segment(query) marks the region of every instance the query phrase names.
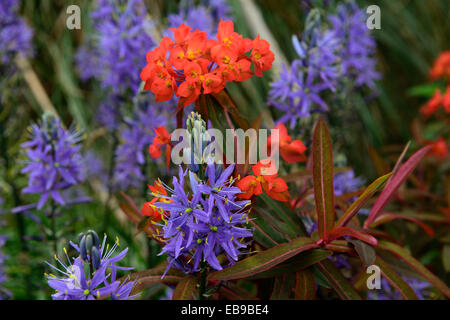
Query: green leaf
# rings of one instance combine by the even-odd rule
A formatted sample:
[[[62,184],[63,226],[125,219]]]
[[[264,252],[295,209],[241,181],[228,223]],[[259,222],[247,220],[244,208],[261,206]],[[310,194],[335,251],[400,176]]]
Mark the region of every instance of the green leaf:
[[[321,239],[326,239],[327,233],[333,228],[334,222],[334,200],[333,177],[333,160],[331,138],[326,124],[324,120],[320,119],[316,124],[314,131],[312,148],[313,162],[313,177],[314,195],[316,206],[316,210],[318,217],[318,232]]]
[[[278,245],[270,249],[261,252],[236,263],[232,266],[209,274],[208,279],[211,280],[228,280],[244,278],[269,270],[277,265],[302,252],[313,249],[318,248],[318,245],[314,243],[310,238],[300,237],[289,242]]]
[[[289,300],[293,291],[295,284],[295,276],[292,272],[291,274],[286,274],[275,278],[274,286],[273,289],[272,294],[270,298],[272,300]]]
[[[450,298],[450,290],[444,282],[443,282],[432,273],[418,261],[414,258],[403,248],[394,243],[383,240],[379,240],[379,248],[390,252],[405,262],[413,269],[421,275],[433,285],[440,291],[448,298]]]
[[[313,250],[302,253],[288,260],[284,263],[280,264],[273,268],[267,271],[259,273],[254,276],[249,277],[246,279],[254,279],[271,278],[287,273],[299,271],[317,263],[317,262],[327,258],[333,253],[327,250],[317,249],[318,250]]]
[[[191,276],[185,276],[178,284],[175,288],[174,290],[172,299],[175,300],[191,300],[192,298],[193,292],[196,288],[198,283],[199,282],[197,277]]]
[[[344,277],[336,266],[330,260],[326,259],[315,265],[321,273],[328,281],[330,285],[343,300],[361,300],[360,296],[350,282]]]
[[[309,269],[307,269],[296,272],[295,300],[314,300],[316,296],[316,285],[313,272]]]
[[[286,223],[274,217],[271,213],[264,209],[259,207],[254,207],[253,212],[257,214],[260,217],[270,226],[270,230],[274,233],[279,235],[283,235],[286,240],[288,240],[298,237],[297,232],[296,232]],[[284,241],[279,241],[282,242],[286,242]]]
[[[302,236],[307,236],[304,226],[300,219],[284,204],[274,200],[266,194],[261,194],[259,197],[272,209],[279,219],[283,220],[292,231],[296,234]]]
[[[266,248],[270,248],[281,243],[289,241],[284,238],[275,230],[263,219],[258,216],[254,219],[250,219],[249,222],[255,229],[255,240],[260,243]]]
[[[368,266],[373,265],[376,259],[376,253],[374,249],[369,245],[362,241],[358,240],[349,239],[348,241],[354,245],[355,249],[359,256],[364,266]]]
[[[232,282],[228,282],[226,285],[222,285],[219,290],[219,294],[227,299],[232,300],[258,300],[258,298],[253,295],[253,294],[242,288],[238,285]]]
[[[426,83],[428,84],[424,84],[412,87],[413,88],[408,89],[407,94],[411,96],[413,96],[429,98],[435,93],[435,90],[439,88],[439,84],[433,83]]]
[[[413,289],[384,261],[380,257],[376,257],[375,263],[380,269],[382,274],[387,280],[402,296],[404,298],[408,300],[419,300]]]
[[[167,266],[167,263],[163,263],[158,266],[154,268],[142,271],[132,273],[119,279],[121,281],[131,280],[132,281],[137,281],[133,289],[133,292],[138,292],[153,285],[158,283],[162,283],[170,285],[175,285],[185,278],[185,275],[181,272],[175,269],[170,270],[163,279],[162,276]]]
[[[346,211],[340,218],[336,224],[337,227],[344,226],[349,222],[376,192],[383,187],[386,182],[392,175],[392,172],[377,179],[368,186],[365,190],[358,198]]]
[[[442,259],[444,268],[446,272],[450,272],[450,245],[445,245],[442,250]]]

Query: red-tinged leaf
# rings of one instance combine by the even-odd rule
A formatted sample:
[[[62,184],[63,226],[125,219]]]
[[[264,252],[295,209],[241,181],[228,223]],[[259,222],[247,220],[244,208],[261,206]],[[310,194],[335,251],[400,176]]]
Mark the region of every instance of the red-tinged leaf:
[[[138,216],[132,207],[127,203],[119,203],[119,206],[122,211],[131,222],[137,226],[141,220],[142,218],[142,216]]]
[[[192,297],[193,293],[197,286],[198,282],[198,278],[193,276],[185,276],[178,284],[175,288],[173,294],[172,299],[175,300],[190,300],[194,297]]]
[[[336,266],[330,260],[326,259],[315,265],[320,272],[325,277],[332,288],[334,289],[341,299],[346,300],[361,300],[361,298],[351,283],[344,277]]]
[[[219,290],[219,294],[225,298],[229,300],[260,300],[251,293],[237,285],[232,282],[228,282],[226,285],[222,285]]]
[[[302,252],[318,248],[318,245],[314,243],[311,239],[303,237],[299,237],[287,243],[284,243],[270,249],[261,252],[236,263],[232,266],[216,272],[211,273],[208,277],[209,280],[228,280],[244,278],[269,270],[277,265]]]
[[[167,262],[164,262],[159,265],[151,269],[146,270],[132,273],[132,274],[122,277],[118,280],[122,282],[128,280],[136,282],[133,292],[138,292],[144,289],[157,283],[162,283],[172,285],[176,285],[180,281],[186,277],[182,272],[175,269],[170,270],[163,279],[162,276],[167,266]]]
[[[377,179],[369,185],[356,201],[353,202],[353,203],[339,219],[336,224],[337,227],[346,226],[347,224],[358,212],[376,192],[383,187],[385,183],[392,175],[392,172]]]
[[[374,237],[369,234],[365,233],[349,227],[338,227],[334,229],[328,234],[328,241],[338,239],[344,236],[350,236],[357,239],[361,240],[370,244],[370,245],[377,246],[378,242]]]
[[[448,244],[444,246],[442,250],[442,258],[443,266],[446,272],[450,272],[450,245]]]
[[[397,173],[392,177],[376,201],[371,210],[369,216],[366,220],[364,224],[364,228],[368,228],[369,225],[374,221],[377,216],[384,208],[388,202],[397,190],[406,179],[416,167],[422,159],[427,153],[430,150],[431,146],[427,146],[422,148],[415,153],[399,168]]]
[[[129,219],[132,222],[136,225],[140,222],[143,216],[138,208],[132,199],[127,195],[123,192],[120,192],[120,194],[125,201],[125,202],[120,203],[119,205],[122,210]]]
[[[382,240],[379,243],[379,248],[390,252],[402,260],[407,264],[413,269],[420,274],[440,291],[448,298],[450,299],[450,290],[445,283],[438,278],[432,273],[424,266],[418,261],[408,253],[408,251],[394,243]]]
[[[333,252],[342,253],[352,254],[354,251],[353,247],[350,246],[348,241],[344,240],[335,240],[328,243],[326,243],[325,248]]]
[[[312,154],[313,158],[313,177],[314,195],[316,206],[316,210],[318,218],[318,231],[321,239],[326,239],[328,232],[333,228],[334,222],[334,199],[333,176],[333,164],[332,145],[330,135],[326,123],[321,118],[316,124],[313,136]]]
[[[316,285],[313,273],[310,269],[304,269],[296,273],[296,278],[295,295],[294,300],[315,300],[316,294]]]
[[[163,279],[161,274],[159,275],[152,275],[143,277],[138,279],[134,288],[133,287],[133,292],[139,292],[144,289],[158,283],[163,283],[169,285],[175,285],[179,283],[180,281],[184,279],[184,276],[176,275],[166,275]]]
[[[290,299],[294,289],[295,283],[295,276],[292,272],[291,274],[286,274],[275,278],[274,286],[273,287],[272,294],[270,298],[272,300],[288,300]]]
[[[297,237],[298,236],[294,230],[286,223],[283,221],[281,221],[275,217],[267,210],[254,206],[252,209],[255,214],[256,214],[268,224],[273,231],[282,236],[287,240],[290,240]]]
[[[283,203],[274,200],[266,194],[261,194],[259,197],[266,203],[268,207],[272,209],[271,211],[277,217],[287,223],[290,229],[291,228],[293,232],[301,236],[307,236],[306,231],[302,227],[303,225],[301,219],[299,219],[297,215],[293,214],[292,210]]]
[[[398,214],[392,213],[381,213],[376,219],[370,226],[370,228],[374,228],[378,226],[389,222],[396,219],[400,219],[409,221],[414,223],[421,227],[428,235],[428,236],[433,237],[434,233],[434,231],[431,227],[419,220],[415,218]]]
[[[393,287],[401,294],[404,299],[411,300],[419,300],[413,289],[384,261],[380,257],[376,257],[375,263],[380,269],[382,274]]]
[[[267,248],[271,248],[280,243],[278,242],[271,237],[268,232],[264,230],[260,224],[261,223],[257,223],[253,220],[249,220],[249,223],[255,228],[254,237],[256,241],[264,247]]]
[[[312,265],[329,257],[333,253],[330,251],[318,249],[317,250],[313,250],[302,253],[282,263],[267,271],[259,273],[254,276],[248,277],[249,280],[258,279],[272,278],[284,274],[299,271],[308,267]]]

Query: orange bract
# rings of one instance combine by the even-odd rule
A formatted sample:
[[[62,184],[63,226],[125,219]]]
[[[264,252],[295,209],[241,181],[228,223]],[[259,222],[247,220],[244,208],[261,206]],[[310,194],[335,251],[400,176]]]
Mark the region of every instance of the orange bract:
[[[234,31],[234,25],[232,21],[220,21],[216,39],[208,39],[205,31],[194,30],[184,24],[176,28],[170,28],[174,35],[173,40],[165,36],[161,41],[160,46],[148,52],[146,57],[147,65],[142,69],[140,77],[145,83],[144,89],[152,91],[155,95],[155,101],[166,101],[172,98],[174,93],[179,98],[178,107],[182,108],[196,101],[200,94],[218,93],[224,89],[227,81],[245,81],[253,75],[251,68],[252,62],[257,76],[262,76],[262,72],[271,68],[275,56],[270,50],[270,44],[258,36],[253,40],[245,38]],[[250,56],[246,55],[251,50]]]
[[[153,144],[149,146],[149,151],[150,155],[154,158],[158,158],[160,157],[162,152],[161,149],[162,146],[166,145],[166,163],[168,168],[170,163],[171,145],[171,136],[168,132],[166,128],[163,126],[161,126],[153,130],[155,131],[156,135],[153,140]]]
[[[290,200],[287,184],[282,178],[277,177],[277,173],[272,161],[270,159],[266,160],[262,160],[252,166],[252,170],[255,176],[247,176],[239,180],[236,186],[244,193],[238,194],[238,198],[249,199],[255,195],[260,195],[263,189],[272,199],[285,202]]]
[[[306,150],[306,147],[301,140],[292,140],[288,133],[286,128],[284,124],[280,122],[274,129],[279,129],[279,139],[272,145],[272,135],[267,140],[267,147],[269,151],[274,147],[278,147],[280,151],[281,156],[283,160],[289,163],[292,163],[306,161],[306,157],[304,154]]]
[[[152,220],[157,222],[158,221],[162,219],[162,212],[157,209],[154,205],[154,203],[159,202],[165,202],[169,201],[165,198],[163,198],[156,195],[167,196],[167,192],[159,182],[155,180],[153,187],[152,185],[148,185],[149,189],[151,190],[153,195],[155,195],[155,199],[154,197],[150,202],[145,202],[141,210],[141,213],[146,216],[151,217]]]
[[[450,79],[450,51],[444,51],[439,55],[430,71],[430,78],[433,80],[443,77],[448,77],[446,78]]]

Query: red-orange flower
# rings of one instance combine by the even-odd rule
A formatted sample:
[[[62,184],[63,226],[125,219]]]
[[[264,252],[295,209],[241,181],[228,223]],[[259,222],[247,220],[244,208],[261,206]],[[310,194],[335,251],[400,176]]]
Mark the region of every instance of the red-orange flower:
[[[442,105],[446,113],[450,113],[450,86],[448,86],[445,93],[444,94],[442,98]]]
[[[170,163],[171,145],[171,136],[168,132],[166,128],[163,126],[161,126],[154,129],[156,135],[153,140],[153,144],[149,146],[149,151],[150,155],[154,158],[158,158],[161,156],[162,150],[161,152],[161,147],[165,145],[166,147],[166,160],[167,166],[168,168]]]
[[[167,196],[167,193],[163,186],[161,185],[159,181],[155,180],[153,185],[148,185],[149,189],[153,192],[152,193],[155,197],[149,202],[144,203],[143,208],[142,206],[141,212],[143,215],[151,217],[153,221],[158,221],[162,219],[162,215],[163,213],[154,206],[154,203],[159,202],[166,202],[169,200],[167,199],[158,195]]]
[[[433,80],[443,77],[448,77],[446,78],[450,79],[450,51],[444,51],[439,55],[430,71],[430,78]]]
[[[238,197],[244,199],[250,199],[252,196],[261,194],[263,189],[270,197],[276,200],[286,202],[284,201],[289,201],[290,197],[287,190],[288,188],[286,182],[281,178],[277,177],[276,169],[272,160],[270,159],[260,161],[256,164],[252,166],[252,170],[255,176],[247,176],[239,180],[236,185],[243,193],[239,194]]]
[[[267,140],[267,147],[269,151],[273,148],[279,148],[282,159],[288,163],[292,163],[306,161],[306,157],[304,154],[306,150],[306,147],[301,140],[292,140],[288,133],[286,128],[284,124],[280,122],[274,129],[279,129],[279,140],[272,145],[272,135]]]
[[[444,94],[442,94],[440,89],[437,89],[431,99],[422,107],[421,106],[420,112],[425,115],[428,116],[434,113],[442,106],[444,109],[445,113],[450,113],[450,86],[448,86]]]
[[[432,145],[431,151],[430,149],[430,154],[436,156],[440,158],[445,158],[448,154],[449,156],[449,147],[443,137],[440,137],[440,138],[433,142],[428,143]]]
[[[275,57],[273,53],[270,49],[270,44],[266,40],[260,39],[259,34],[253,42],[253,49],[251,54],[251,58],[254,64],[255,70],[256,75],[262,77],[262,71],[265,71],[271,68]]]
[[[218,93],[225,88],[227,81],[243,81],[249,79],[253,74],[251,67],[253,61],[255,71],[258,76],[262,76],[262,71],[267,70],[271,67],[274,56],[270,49],[269,43],[258,36],[255,40],[247,39],[234,31],[234,25],[232,21],[220,21],[216,39],[207,39],[207,32],[195,30],[183,24],[177,28],[170,28],[174,35],[174,41],[168,37],[164,37],[158,47],[148,52],[146,58],[147,64],[141,72],[141,78],[145,83],[144,89],[152,91],[155,95],[156,101],[166,101],[172,98],[174,93],[179,98],[178,105],[180,109],[196,101],[200,94]],[[249,57],[248,52],[252,50]]]

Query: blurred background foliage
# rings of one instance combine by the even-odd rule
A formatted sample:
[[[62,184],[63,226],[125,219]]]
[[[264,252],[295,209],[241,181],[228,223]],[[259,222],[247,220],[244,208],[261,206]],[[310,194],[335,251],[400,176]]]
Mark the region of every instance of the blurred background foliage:
[[[394,159],[412,137],[411,125],[425,99],[410,92],[411,88],[427,81],[429,68],[439,52],[450,48],[450,0],[405,0],[387,1],[366,0],[357,1],[361,8],[376,3],[381,9],[381,30],[371,31],[377,41],[378,68],[383,77],[378,83],[379,97],[355,96],[348,103],[352,106],[341,112],[330,113],[330,121],[335,144],[341,148],[357,174],[370,181],[379,175],[376,164],[369,155],[376,154],[387,161],[392,169]],[[66,127],[74,123],[83,130],[86,141],[84,147],[92,147],[102,153],[107,153],[110,137],[96,125],[93,119],[102,96],[102,90],[96,81],[81,82],[75,63],[74,57],[79,47],[92,31],[89,16],[93,3],[87,0],[43,0],[39,1],[23,1],[20,12],[34,31],[35,56],[29,63]],[[14,207],[22,202],[21,188],[26,185],[26,178],[19,174],[20,167],[13,165],[22,159],[19,146],[28,136],[27,126],[42,116],[42,106],[29,88],[40,84],[26,81],[19,73],[12,80],[11,92],[5,93],[0,118],[8,119],[1,129],[8,141],[3,144],[3,165],[0,169],[0,189],[7,195],[5,207]],[[75,206],[66,213],[70,218],[64,220],[66,233],[60,242],[65,243],[76,236],[75,231],[88,227],[119,236],[123,245],[131,248],[126,262],[140,271],[156,263],[156,248],[146,245],[146,238],[141,234],[134,241],[134,228],[127,222],[117,216],[111,220],[107,230],[103,230],[102,218],[105,207],[100,195],[87,182],[88,193],[94,197],[93,203]],[[23,244],[11,227],[7,234],[14,244],[7,247],[5,252],[12,258],[7,261],[10,284],[16,281],[25,285],[6,287],[13,291],[16,299],[29,298],[48,298],[49,291],[42,277],[44,270],[41,256],[51,256],[33,240]],[[300,1],[286,0],[255,0],[254,2],[288,62],[297,56],[290,40],[293,34],[300,35],[304,29],[305,7]],[[267,94],[270,82],[279,70],[275,70],[260,79],[253,78],[244,84],[229,86],[229,90],[250,121],[257,119],[266,106]],[[176,12],[180,1],[170,0],[145,0],[151,18],[164,22],[168,14]],[[254,28],[245,17],[244,1],[230,0],[236,29],[245,36],[256,36]],[[66,26],[66,7],[72,4],[78,4],[82,11],[82,30],[69,30]],[[33,234],[34,224],[24,224],[23,217],[10,216],[8,222],[23,234]],[[432,243],[428,243],[422,248],[416,248],[423,253],[422,262],[427,263],[439,258],[439,252],[435,251]],[[267,119],[278,117],[276,108],[269,108],[270,114]],[[16,248],[23,246],[27,249],[18,256]],[[158,293],[157,288],[148,295]],[[441,269],[437,274],[446,274]]]

